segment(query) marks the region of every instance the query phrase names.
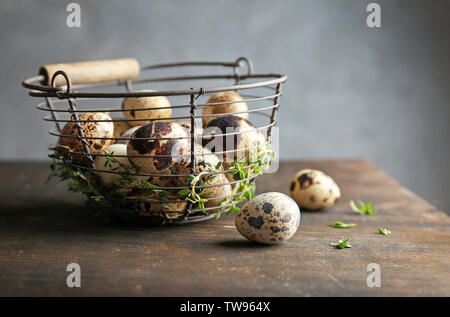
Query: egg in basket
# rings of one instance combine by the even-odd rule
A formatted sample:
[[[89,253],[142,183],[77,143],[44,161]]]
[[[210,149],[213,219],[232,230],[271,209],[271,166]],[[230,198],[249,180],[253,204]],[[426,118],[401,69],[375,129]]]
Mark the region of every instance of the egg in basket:
[[[134,59],[123,59],[47,65],[41,68],[39,75],[26,79],[23,83],[31,96],[45,99],[36,108],[45,112],[44,120],[54,122],[55,126],[50,132],[57,140],[50,150],[52,174],[62,180],[68,180],[68,189],[86,195],[89,204],[106,211],[112,211],[129,220],[141,222],[182,224],[201,221],[217,217],[226,212],[230,214],[239,210],[238,203],[252,198],[255,191],[255,178],[266,170],[275,156],[272,146],[272,130],[279,105],[282,83],[286,81],[286,76],[275,74],[253,74],[252,65],[247,58],[240,58],[234,62],[191,62],[155,65],[143,67]],[[155,76],[159,72],[194,68],[219,68],[230,70],[223,74],[176,74],[172,76]],[[245,75],[238,72],[245,64],[247,69]],[[143,78],[143,72],[153,76]]]

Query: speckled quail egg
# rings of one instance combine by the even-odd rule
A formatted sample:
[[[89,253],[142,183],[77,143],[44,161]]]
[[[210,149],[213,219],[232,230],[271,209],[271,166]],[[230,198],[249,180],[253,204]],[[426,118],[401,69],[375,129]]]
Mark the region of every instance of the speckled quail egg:
[[[265,244],[276,244],[289,239],[294,235],[298,228],[300,223],[300,211],[298,205],[287,195],[277,192],[268,192],[257,196],[243,206],[240,211],[236,216],[235,223],[237,230],[246,238],[253,241]]]
[[[150,173],[160,173],[167,170],[174,165],[178,158],[177,155],[184,155],[190,153],[190,141],[186,129],[175,122],[171,121],[155,121],[155,122],[147,124],[139,128],[132,134],[131,139],[127,144],[127,151],[130,160],[141,172]]]
[[[156,109],[154,108],[170,107],[171,105],[168,99],[164,96],[151,96],[147,97],[131,97],[125,98],[122,104],[123,113],[126,119],[132,120],[133,119],[147,119],[144,121],[128,121],[131,126],[143,125],[148,123],[151,121],[148,119],[156,119],[165,118],[168,120],[170,119],[172,112],[171,108],[161,109]],[[151,91],[153,90],[142,90],[139,92]],[[147,110],[136,110],[138,109],[149,109]]]
[[[108,185],[116,179],[120,179],[121,175],[117,173],[127,172],[131,174],[140,174],[143,172],[138,172],[133,164],[129,160],[127,156],[127,146],[124,144],[113,144],[104,149],[101,154],[105,154],[112,158],[113,162],[107,160],[107,156],[97,156],[95,160],[96,169],[104,172],[97,172],[103,183]],[[159,187],[166,187],[173,186],[174,183],[170,175],[170,171],[165,171],[157,176],[139,175],[131,176],[136,180],[144,180]],[[111,173],[112,171],[116,173]]]
[[[126,156],[127,154],[127,149],[126,145],[122,144],[113,144],[104,149],[101,153],[102,155],[97,156],[95,160],[96,169],[103,172],[96,172],[104,184],[109,185],[115,180],[121,179],[121,173],[125,172],[136,173],[136,171],[134,167],[131,163]],[[147,177],[139,176],[135,176],[141,179],[145,179]],[[108,157],[112,158],[109,160],[106,158]]]
[[[191,121],[189,120],[181,120],[177,122],[177,123],[186,128],[189,133],[191,132]],[[195,136],[201,136],[203,133],[203,128],[199,122],[195,122]]]
[[[170,202],[163,204],[159,202],[157,197],[152,201],[137,201],[135,204],[135,208],[138,212],[138,216],[160,216],[164,217],[168,219],[173,219],[182,216],[187,207],[187,202],[176,198],[169,198]],[[171,191],[171,195],[175,195],[175,191]]]
[[[333,205],[337,202],[341,195],[340,189],[336,183],[331,177],[319,170],[305,169],[296,173],[291,182],[290,187],[290,196],[296,201],[300,207],[310,210],[317,210],[329,207]]]
[[[132,134],[138,129],[142,126],[135,126],[131,128],[130,128],[124,132],[124,133],[119,136],[122,138],[131,138]],[[127,139],[120,139],[122,140],[117,140],[116,144],[117,143],[122,144],[127,144],[129,140]]]
[[[206,182],[206,184],[212,186],[212,187],[207,188],[206,193],[201,196],[208,200],[205,204],[206,207],[215,207],[219,206],[222,201],[233,194],[232,186],[229,183],[228,179],[226,178],[224,174],[216,174],[213,179]],[[208,211],[213,214],[218,210],[212,209]]]
[[[86,139],[90,153],[94,155],[99,153],[114,142],[114,140],[106,138],[112,138],[114,134],[114,126],[112,121],[108,122],[96,122],[96,120],[111,120],[110,116],[104,113],[98,112],[94,113],[84,113],[79,115],[79,120],[85,122],[79,122],[84,132],[85,137],[90,139]],[[58,143],[62,146],[69,149],[72,152],[83,152],[84,150],[83,143],[77,138],[78,134],[78,130],[74,122],[68,122],[64,127],[61,134],[65,136],[60,136]],[[86,161],[86,156],[82,153],[73,153],[72,158],[77,161]],[[71,136],[73,137],[66,137]]]
[[[147,181],[153,185],[155,185],[159,187],[170,187],[175,186],[175,184],[174,177],[170,175],[172,174],[170,170],[166,170],[162,172],[157,174],[158,176],[152,175],[154,176],[147,176],[146,181]]]
[[[127,131],[132,127],[125,121],[117,121],[115,120],[120,120],[120,118],[113,118],[114,122],[113,121],[114,127],[114,137],[120,137]],[[120,143],[118,142],[116,141],[116,143]]]
[[[231,91],[227,91],[225,92],[220,92],[215,94],[207,101],[207,105],[204,107],[203,114],[204,115],[220,114],[238,112],[244,111],[246,112],[235,115],[248,120],[248,108],[242,97],[238,93]],[[210,121],[217,117],[214,116],[203,117],[203,126],[206,127]],[[208,105],[209,104],[215,104],[213,105]]]
[[[227,179],[223,173],[217,173],[210,178],[211,172],[223,171],[223,166],[218,166],[219,160],[213,153],[197,144],[195,146],[195,171],[196,175],[204,174],[199,178],[212,187],[207,188],[201,197],[208,200],[205,204],[206,207],[213,207],[218,206],[223,199],[232,194],[232,189]],[[174,164],[171,170],[173,174],[182,175],[190,175],[191,173],[190,167],[191,157],[186,157]],[[178,176],[176,179],[176,186],[187,186],[186,181],[187,176]],[[215,212],[217,210],[211,210],[211,212]]]
[[[224,163],[233,163],[237,159],[248,157],[253,154],[258,154],[261,149],[260,145],[265,145],[265,137],[260,131],[256,129],[250,121],[233,115],[227,115],[210,121],[204,131],[202,140],[203,146],[214,152],[232,151],[217,155],[223,159]],[[214,137],[218,134],[224,134],[226,133],[237,133],[233,135]]]

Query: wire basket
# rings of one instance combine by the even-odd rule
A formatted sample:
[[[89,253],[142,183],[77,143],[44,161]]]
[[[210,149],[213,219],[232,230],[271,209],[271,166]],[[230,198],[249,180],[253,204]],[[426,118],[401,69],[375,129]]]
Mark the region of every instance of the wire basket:
[[[238,209],[236,205],[240,200],[251,199],[255,189],[255,178],[261,173],[258,158],[251,160],[247,153],[253,149],[269,148],[272,143],[272,129],[276,124],[276,117],[283,84],[288,77],[278,74],[254,74],[251,62],[244,56],[233,62],[190,62],[163,64],[140,67],[140,74],[137,78],[72,85],[70,76],[64,71],[56,71],[50,80],[42,74],[24,80],[22,85],[29,90],[29,96],[44,98],[36,107],[46,113],[42,120],[53,122],[56,126],[49,131],[51,135],[59,138],[50,155],[58,165],[61,179],[73,178],[79,182],[69,182],[69,189],[87,194],[89,205],[115,212],[127,220],[148,223],[164,223],[183,224],[204,221]],[[243,121],[254,127],[249,130],[223,131],[207,134],[199,122],[227,121],[237,117],[249,119]],[[262,142],[218,150],[205,150],[205,142],[213,137],[224,141],[232,139],[237,143],[247,132],[263,136]],[[137,112],[148,113],[149,107],[126,109],[122,101],[126,98],[161,97],[171,99],[171,103],[151,108],[149,117],[135,117]],[[242,99],[238,101],[247,105],[245,110],[204,113],[205,108],[229,106],[233,101],[208,102],[214,94],[236,92]],[[154,131],[160,126],[183,127],[187,135],[140,134],[136,131],[131,134],[118,134],[116,127],[123,125],[132,127],[138,124],[142,127],[137,130]],[[176,153],[158,152],[146,153],[130,152],[130,147],[154,145],[157,141],[161,144],[177,144]],[[117,133],[110,135],[91,135],[87,123],[113,125]],[[199,69],[223,68],[231,70],[223,74],[194,74],[180,75],[181,71],[195,68]],[[169,164],[157,172],[144,170],[132,162],[162,162],[169,160]],[[118,154],[104,152],[104,144],[127,144],[127,154]],[[142,78],[143,73],[167,72],[171,70],[177,72],[175,76],[155,76]],[[102,179],[107,174],[116,180],[114,190],[102,183]],[[82,146],[75,149],[62,145],[61,140],[70,140]],[[220,162],[210,169],[201,169],[205,161]],[[152,114],[158,111],[169,111],[170,115],[156,117]],[[128,159],[133,168],[127,168],[118,161]],[[102,151],[93,151],[92,144],[98,144]],[[176,89],[166,90],[169,84],[178,85]],[[67,133],[69,124],[76,133]],[[223,195],[210,196],[213,190]],[[210,82],[220,82],[219,86],[211,86]],[[136,90],[136,86],[143,86],[146,90]],[[175,166],[184,166],[181,173]],[[126,112],[133,112],[133,117],[127,116]],[[247,71],[243,74],[239,71],[245,67]],[[58,76],[60,84],[55,86]],[[124,189],[117,185],[125,185]]]

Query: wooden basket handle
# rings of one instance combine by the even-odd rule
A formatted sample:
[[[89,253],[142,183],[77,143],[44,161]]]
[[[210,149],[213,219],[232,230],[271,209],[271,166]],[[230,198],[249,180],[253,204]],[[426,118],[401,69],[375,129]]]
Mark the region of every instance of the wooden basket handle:
[[[92,61],[51,64],[42,66],[39,70],[39,74],[44,76],[43,84],[50,86],[52,77],[54,73],[60,70],[64,71],[70,78],[72,84],[86,84],[111,81],[120,80],[125,80],[137,77],[140,72],[140,66],[138,61],[133,58],[124,58],[122,59],[116,59]],[[65,80],[62,76],[58,76],[55,80],[55,85],[60,86],[66,84]]]

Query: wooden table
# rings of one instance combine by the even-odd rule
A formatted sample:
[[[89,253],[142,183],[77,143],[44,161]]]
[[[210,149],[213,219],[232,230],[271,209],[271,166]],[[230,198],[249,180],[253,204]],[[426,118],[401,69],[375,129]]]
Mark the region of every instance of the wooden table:
[[[292,240],[280,246],[260,246],[246,240],[234,228],[234,217],[179,227],[154,227],[114,221],[110,224],[92,217],[91,211],[85,207],[83,197],[67,192],[64,185],[54,181],[44,184],[48,171],[48,163],[40,162],[0,163],[0,295],[126,295],[171,296],[394,296],[402,295],[450,296],[450,221],[448,216],[398,184],[366,160],[345,160],[341,161],[308,161],[283,163],[276,174],[268,174],[258,179],[258,192],[273,191],[287,192],[289,181],[295,171],[308,167],[320,169],[332,176],[342,188],[343,196],[334,208],[318,212],[302,212],[302,220],[299,230]],[[361,216],[351,211],[347,203],[352,199],[373,202],[379,214],[372,216]],[[66,265],[73,262],[81,265],[81,288],[67,288],[66,283]],[[366,283],[368,263],[378,263],[381,269],[381,287],[369,288]],[[353,248],[339,250],[328,245],[342,238],[350,238]],[[334,229],[329,225],[334,220],[356,223],[356,227],[349,229]],[[393,232],[386,237],[377,232],[380,227],[387,227]]]

